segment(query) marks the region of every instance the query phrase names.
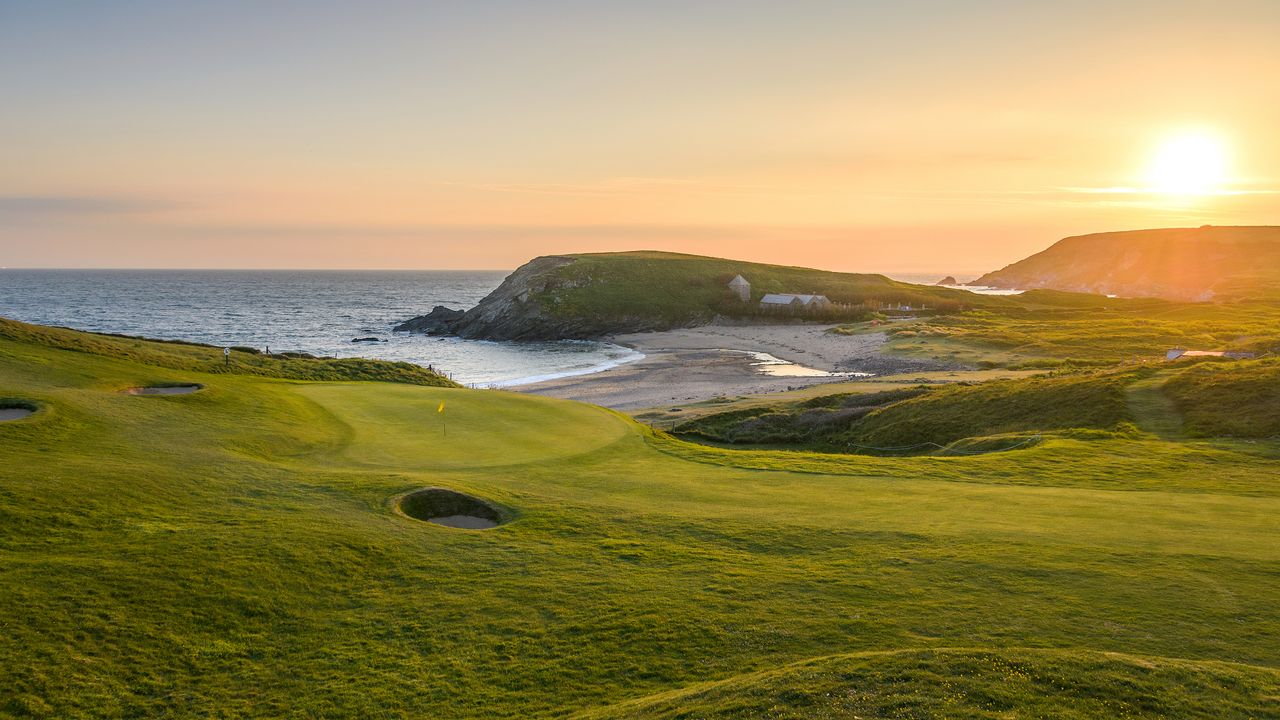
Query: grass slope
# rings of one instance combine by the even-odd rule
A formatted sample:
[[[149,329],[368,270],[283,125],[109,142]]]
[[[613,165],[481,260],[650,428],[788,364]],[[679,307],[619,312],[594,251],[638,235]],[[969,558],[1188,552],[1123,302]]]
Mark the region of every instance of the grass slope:
[[[1022,452],[967,458],[879,458],[723,450],[678,442],[604,409],[500,392],[381,383],[314,382],[141,364],[169,347],[143,342],[131,358],[66,349],[60,339],[0,337],[0,395],[37,405],[33,416],[0,427],[0,718],[228,717],[541,718],[605,710],[708,682],[726,681],[728,692],[688,700],[704,716],[732,717],[781,697],[794,717],[816,686],[792,664],[852,653],[829,667],[877,699],[873,707],[1000,709],[1009,716],[1114,717],[1115,708],[1217,707],[1224,717],[1274,714],[1279,643],[1276,442],[1169,442],[1150,436],[1096,440],[1055,439]],[[391,498],[430,485],[468,492],[513,511],[514,521],[493,530],[468,533],[416,521],[393,512]],[[144,381],[199,382],[207,389],[188,396],[133,397],[118,390]],[[959,683],[963,697],[947,698],[925,688],[935,678]]]
[[[1126,431],[1132,418],[1126,399],[1126,382],[1133,380],[1130,374],[1109,373],[1053,377],[1037,377],[935,387],[921,386],[870,393],[837,394],[770,406],[760,406],[700,417],[674,428],[676,434],[735,444],[794,443],[808,448],[840,452],[895,453],[924,453],[954,450],[947,445],[968,438],[1081,429],[1104,431]],[[985,444],[1000,448],[1022,443],[1026,438],[994,438]],[[964,451],[977,450],[977,444],[968,443]]]
[[[295,354],[263,355],[246,348],[233,349],[229,361],[223,356],[223,349],[201,344],[175,341],[163,342],[124,336],[96,334],[60,328],[32,325],[0,317],[0,338],[136,362],[151,366],[218,374],[230,373],[305,380],[357,380],[394,382],[447,387],[457,386],[452,381],[423,367],[409,363],[355,358],[338,359],[306,357]]]
[[[1167,371],[1157,373],[1129,383],[1125,392],[1127,406],[1136,426],[1141,430],[1166,439],[1176,440],[1184,436],[1182,416],[1173,400],[1165,393],[1164,385],[1173,373]]]
[[[1203,363],[1178,374],[1167,383],[1166,390],[1185,417],[1188,431],[1195,436],[1229,436],[1249,438],[1280,438],[1280,359],[1273,358],[1257,362],[1223,363]]]
[[[887,302],[929,306],[935,310],[953,311],[963,307],[1003,306],[1009,302],[1002,298],[976,295],[964,291],[915,285],[894,281],[882,275],[842,273],[674,253],[645,251],[572,255],[574,261],[555,270],[544,305],[557,315],[585,318],[625,318],[638,316],[659,319],[668,327],[720,315],[749,315],[756,312],[756,304],[765,293],[802,293],[825,294],[835,303],[858,305],[869,302],[873,305]],[[725,286],[738,273],[751,283],[752,303],[743,304]]]
[[[577,716],[577,720],[660,720],[697,717],[703,720],[841,718],[947,718],[957,720],[1002,720],[1009,717],[1098,718],[1198,718],[1216,720],[1271,717],[1277,701],[1267,696],[1280,680],[1276,670],[1214,662],[1200,662],[1083,651],[1012,649],[998,651],[953,649],[844,655],[821,658],[668,693]]]
[[[1175,228],[1101,233],[1065,238],[1044,251],[977,279],[976,284],[1026,289],[1047,288],[1138,297],[1159,297],[1188,300],[1230,297],[1280,297],[1280,226],[1204,226],[1197,228]]]

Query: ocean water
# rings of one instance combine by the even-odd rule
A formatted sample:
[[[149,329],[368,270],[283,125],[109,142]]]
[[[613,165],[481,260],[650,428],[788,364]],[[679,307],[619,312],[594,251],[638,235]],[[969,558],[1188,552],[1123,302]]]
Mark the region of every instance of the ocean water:
[[[147,337],[343,357],[363,357],[411,362],[440,370],[464,384],[486,387],[502,387],[604,370],[643,356],[627,348],[600,342],[494,342],[393,333],[392,327],[405,319],[428,312],[437,305],[469,309],[500,284],[506,272],[405,271],[66,270],[0,269],[0,316],[33,323]],[[943,276],[924,273],[892,276],[903,281],[930,284]],[[358,337],[378,337],[381,343],[351,343]],[[777,374],[782,366],[762,368]]]
[[[967,273],[885,273],[892,279],[904,282],[931,286],[936,284],[946,277],[954,277],[959,284],[942,286],[947,288],[963,290],[977,294],[990,295],[1014,295],[1021,294],[1024,290],[995,288],[987,286],[971,286],[962,284],[971,282],[981,276],[981,273]]]
[[[222,346],[236,345],[344,357],[363,357],[412,362],[445,372],[461,383],[482,386],[510,386],[539,380],[598,371],[641,357],[632,350],[604,343],[571,341],[530,343],[493,342],[392,333],[392,326],[438,305],[468,309],[500,284],[506,272],[392,271],[38,270],[0,269],[0,316],[33,323],[165,339],[187,340]],[[352,338],[373,336],[386,342],[352,343]]]

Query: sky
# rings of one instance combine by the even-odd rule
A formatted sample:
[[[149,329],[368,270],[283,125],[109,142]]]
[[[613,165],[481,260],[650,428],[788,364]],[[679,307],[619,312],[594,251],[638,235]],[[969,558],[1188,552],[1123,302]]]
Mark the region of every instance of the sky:
[[[1280,3],[1274,0],[1009,2],[1003,0],[862,2],[809,0],[350,2],[0,0],[0,267],[355,268],[506,269],[545,253],[659,249],[849,271],[966,273],[997,269],[1073,234],[1154,227],[1276,223],[1280,217]],[[1214,158],[1181,171],[1214,175],[1190,190],[1160,175],[1161,153],[1188,136],[1212,139]]]

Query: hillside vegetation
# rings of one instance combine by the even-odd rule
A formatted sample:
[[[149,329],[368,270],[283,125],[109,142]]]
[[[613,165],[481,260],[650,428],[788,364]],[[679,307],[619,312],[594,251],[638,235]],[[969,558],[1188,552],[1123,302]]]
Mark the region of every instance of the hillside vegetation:
[[[832,452],[878,454],[970,453],[1024,446],[1028,435],[1063,432],[1083,437],[1105,437],[1136,432],[1135,425],[1168,428],[1168,433],[1196,437],[1280,438],[1280,358],[1252,361],[1184,361],[1166,366],[945,385],[922,385],[917,388],[830,394],[800,401],[783,401],[706,414],[672,428],[675,435],[715,443],[756,446],[781,445]]]
[[[886,351],[906,356],[957,361],[980,367],[1001,367],[1019,369],[1106,367],[1128,362],[1162,361],[1168,349],[1244,351],[1261,355],[1280,352],[1280,307],[1273,303],[1246,302],[1227,304],[1178,303],[1155,300],[1129,300],[1034,290],[1018,297],[1020,305],[968,311],[947,316],[874,326],[868,323],[849,324],[836,329],[842,333],[885,332],[889,340]]]
[[[1202,663],[1101,652],[1030,649],[1014,649],[998,652],[968,649],[941,649],[928,651],[842,655],[816,659],[702,685],[575,716],[576,720],[673,720],[684,717],[705,720],[803,720],[817,718],[946,718],[950,720],[1002,720],[1012,717],[1071,719],[1088,718],[1172,718],[1214,720],[1225,717],[1268,717],[1274,705],[1265,696],[1280,680],[1280,673],[1273,670],[1220,663]]]
[[[882,457],[727,449],[683,442],[603,408],[515,393],[383,382],[317,382],[219,370],[206,349],[10,325],[0,339],[0,396],[37,412],[0,426],[0,717],[69,719],[159,717],[582,718],[1169,717],[1259,718],[1273,715],[1280,688],[1280,603],[1276,603],[1280,441],[1173,441],[1148,433],[1049,436],[1021,450],[968,457]],[[451,489],[503,509],[503,526],[474,532],[433,525],[396,512],[397,499],[423,487]],[[192,395],[139,398],[119,391],[142,382],[203,384]]]
[[[951,289],[901,283],[877,274],[843,273],[672,253],[648,252],[572,255],[573,262],[556,270],[564,283],[548,292],[552,313],[578,315],[597,313],[607,316],[651,315],[672,323],[715,314],[739,316],[759,314],[758,300],[768,293],[802,293],[826,295],[835,304],[856,305],[889,303],[928,307],[940,312],[988,304],[1004,304],[1000,300]],[[751,283],[751,303],[743,303],[730,293],[726,284],[739,273]]]
[[[973,442],[960,449],[947,447],[959,439],[1080,429],[1115,431],[1126,430],[1131,419],[1124,390],[1125,378],[1112,374],[1090,375],[991,381],[974,385],[922,386],[914,389],[862,394],[839,394],[801,402],[709,415],[678,426],[672,431],[679,435],[733,444],[794,444],[812,449],[873,454],[925,453],[979,450]],[[1022,445],[1023,438],[1002,438],[991,447]]]
[[[295,354],[263,355],[250,348],[234,348],[228,361],[221,348],[189,342],[145,340],[138,338],[88,333],[74,330],[33,325],[0,318],[0,338],[136,362],[150,366],[217,374],[245,374],[288,379],[313,380],[367,380],[447,387],[457,386],[452,381],[424,367],[410,363],[354,358],[319,358]]]
[[[664,252],[626,252],[542,257],[531,261],[508,277],[502,285],[459,319],[447,321],[447,330],[464,337],[495,339],[543,339],[588,338],[615,333],[665,329],[708,322],[718,317],[771,321],[799,319],[837,321],[867,318],[885,303],[926,309],[925,313],[954,312],[964,308],[1007,305],[1007,299],[944,288],[920,286],[894,281],[881,275],[842,273]],[[825,294],[836,306],[825,311],[803,313],[798,316],[761,311],[757,303],[765,293]],[[751,300],[743,303],[726,285],[738,273],[751,282]]]
[[[1280,297],[1280,226],[1206,226],[1198,228],[1180,228],[1101,233],[1064,238],[1042,252],[976,279],[973,284],[1020,289],[1047,288],[1077,292],[1199,301],[1210,299]]]
[[[1184,430],[1194,436],[1204,437],[1221,436],[1252,438],[1280,438],[1280,358],[1253,363],[1202,363],[1178,374],[1164,384],[1163,391],[1172,399],[1185,420]]]

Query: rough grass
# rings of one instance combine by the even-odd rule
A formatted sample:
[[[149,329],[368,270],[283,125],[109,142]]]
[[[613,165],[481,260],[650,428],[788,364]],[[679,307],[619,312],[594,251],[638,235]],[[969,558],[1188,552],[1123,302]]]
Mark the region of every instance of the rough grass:
[[[891,405],[870,414],[841,438],[860,446],[893,447],[926,442],[944,445],[964,438],[1011,433],[1053,431],[1080,428],[1103,430],[1122,430],[1131,419],[1125,402],[1123,378],[1112,375],[1088,375],[997,381],[977,385],[943,387],[926,394]]]
[[[1267,695],[1280,683],[1280,672],[1270,669],[1213,662],[1201,662],[1084,651],[1009,648],[997,650],[950,649],[845,655],[826,657],[675,691],[575,716],[579,720],[664,720],[682,718],[717,720],[840,718],[945,718],[957,720],[1003,720],[1010,717],[1095,718],[1201,718],[1205,720],[1249,719],[1273,716],[1277,700]]]
[[[722,680],[729,692],[688,698],[691,717],[794,716],[822,706],[815,689],[856,690],[876,707],[910,717],[998,709],[1010,717],[1116,717],[1116,708],[1152,713],[1168,708],[1273,715],[1280,652],[1277,442],[1168,442],[1149,436],[1087,440],[1056,438],[1024,451],[967,458],[888,458],[725,450],[678,442],[603,409],[507,393],[381,383],[318,383],[140,364],[137,360],[0,337],[0,396],[38,403],[41,412],[0,432],[0,718],[228,717],[551,718],[611,707]],[[513,522],[482,533],[451,530],[398,515],[393,499],[421,487],[444,487],[486,499],[517,514]],[[118,388],[162,380],[203,383],[197,395],[146,398],[122,395]],[[891,659],[832,661],[831,674],[794,672],[794,664],[835,655],[873,658],[878,652]],[[165,353],[145,343],[136,353]]]
[[[243,374],[302,380],[361,380],[405,383],[445,387],[457,386],[453,382],[423,367],[409,363],[355,358],[338,359],[305,357],[298,354],[263,355],[250,348],[234,348],[228,363],[221,348],[193,343],[154,341],[116,335],[93,334],[61,328],[38,326],[0,318],[0,338],[132,361],[151,366],[219,374]]]
[[[1255,362],[1216,363],[1202,363],[1180,372],[1165,385],[1165,390],[1184,417],[1186,432],[1199,437],[1222,436],[1249,438],[1280,438],[1280,358]]]
[[[881,275],[842,273],[664,252],[631,252],[574,255],[574,261],[554,271],[555,281],[543,303],[552,312],[563,316],[585,318],[629,318],[637,316],[660,320],[665,327],[712,319],[716,315],[754,315],[759,299],[766,293],[811,293],[827,295],[834,303],[853,305],[871,304],[865,309],[850,312],[868,316],[880,303],[927,305],[935,312],[1008,304],[1003,298],[976,295],[965,291],[908,284],[891,280]],[[742,274],[751,284],[752,303],[743,303],[731,294],[725,286],[737,274]]]
[[[742,409],[702,417],[676,427],[674,433],[733,444],[764,444],[789,443],[820,450],[869,453],[936,452],[958,440],[1015,433],[1036,433],[1080,428],[1105,431],[1124,431],[1131,420],[1123,387],[1130,377],[1111,374],[1086,375],[989,381],[977,385],[925,386],[866,394],[835,394],[793,403]],[[986,444],[998,447],[1023,444],[1022,439],[1016,438]],[[966,451],[978,451],[978,445],[969,445]]]
[[[846,326],[844,332],[882,330],[890,335],[888,350],[899,354],[959,361],[977,366],[1034,369],[1105,367],[1123,363],[1163,361],[1166,350],[1177,347],[1200,350],[1242,350],[1261,354],[1280,352],[1280,305],[1273,303],[1208,304],[1181,304],[1150,300],[1123,300],[1037,291],[1018,296],[1021,305],[973,310],[958,314],[872,328],[866,324]]]

